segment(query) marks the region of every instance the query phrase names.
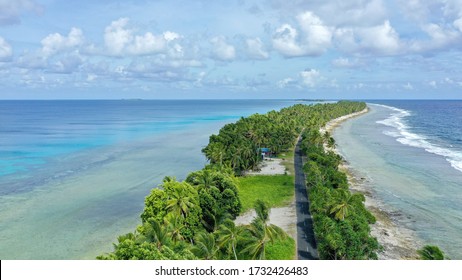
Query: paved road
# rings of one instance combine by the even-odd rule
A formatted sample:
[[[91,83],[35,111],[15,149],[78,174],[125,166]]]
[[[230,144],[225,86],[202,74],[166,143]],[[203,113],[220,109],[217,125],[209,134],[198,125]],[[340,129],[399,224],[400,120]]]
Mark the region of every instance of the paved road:
[[[296,206],[297,220],[297,255],[299,260],[311,260],[319,258],[313,229],[313,223],[309,208],[309,204],[305,181],[305,177],[303,170],[302,154],[300,148],[301,141],[300,139],[296,146],[294,155],[295,177]]]

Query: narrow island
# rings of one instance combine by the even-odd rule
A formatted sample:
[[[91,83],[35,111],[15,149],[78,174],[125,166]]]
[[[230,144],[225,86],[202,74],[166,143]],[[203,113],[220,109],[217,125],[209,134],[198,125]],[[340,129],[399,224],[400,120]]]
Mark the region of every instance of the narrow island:
[[[363,194],[350,191],[347,175],[338,169],[343,159],[333,150],[335,141],[324,127],[332,120],[365,112],[368,108],[364,102],[341,101],[336,103],[309,105],[297,105],[264,114],[256,114],[224,126],[217,135],[210,136],[209,143],[202,151],[210,162],[202,170],[191,172],[184,181],[178,181],[173,177],[165,177],[159,188],[154,188],[145,200],[145,206],[141,216],[141,224],[133,232],[120,236],[112,252],[98,256],[98,259],[192,260],[196,259],[249,260],[255,259],[288,260],[297,258],[296,230],[295,201],[294,151],[297,144],[304,156],[303,164],[312,222],[317,250],[316,254],[321,259],[377,259],[377,254],[381,247],[376,238],[371,235],[371,225],[377,220],[365,207],[365,198]]]

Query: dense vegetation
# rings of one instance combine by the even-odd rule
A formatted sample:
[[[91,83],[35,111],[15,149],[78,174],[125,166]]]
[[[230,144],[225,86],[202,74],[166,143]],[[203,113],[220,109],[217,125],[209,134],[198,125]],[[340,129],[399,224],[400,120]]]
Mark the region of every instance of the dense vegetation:
[[[323,143],[333,141],[321,136],[318,129],[306,129],[303,136],[302,148],[307,156],[307,162],[304,167],[307,177],[307,185],[311,202],[310,210],[313,217],[315,234],[320,258],[325,259],[376,259],[379,245],[376,239],[370,236],[370,224],[375,222],[375,218],[364,206],[365,199],[363,194],[350,192],[346,175],[337,169],[342,160],[340,156],[331,151],[326,152],[323,147]]]
[[[152,190],[145,200],[145,206],[141,218],[142,223],[134,232],[119,237],[112,253],[97,257],[101,259],[278,259],[295,250],[295,243],[280,228],[269,223],[269,209],[272,205],[257,198],[243,199],[247,209],[252,201],[257,215],[249,226],[237,226],[233,221],[242,210],[240,194],[246,196],[251,188],[249,184],[253,179],[243,179],[244,191],[240,192],[238,176],[245,170],[254,169],[261,160],[260,151],[262,147],[270,148],[273,155],[292,148],[298,136],[304,131],[305,149],[310,158],[309,166],[313,165],[314,169],[308,169],[312,203],[317,206],[313,207],[317,237],[320,241],[323,258],[375,258],[376,239],[370,239],[367,222],[372,222],[373,218],[364,208],[361,197],[350,194],[354,203],[345,207],[338,207],[333,201],[341,201],[341,197],[349,197],[345,175],[335,172],[340,159],[336,156],[324,153],[320,142],[314,142],[313,148],[309,147],[314,139],[311,135],[331,119],[364,109],[366,104],[355,102],[340,102],[335,104],[297,105],[263,115],[256,114],[224,126],[217,135],[212,135],[208,145],[202,150],[210,162],[204,169],[190,173],[184,181],[180,182],[171,177],[166,177],[160,187]],[[281,185],[287,184],[287,179],[292,180],[291,176],[282,176]],[[350,233],[353,237],[343,236]],[[256,191],[262,186],[255,186]],[[314,189],[321,190],[319,194]],[[291,191],[284,196],[290,196]]]
[[[225,125],[220,131],[218,135],[212,135],[207,146],[203,150],[208,160],[213,164],[225,165],[230,167],[238,174],[245,170],[254,169],[261,160],[260,154],[258,150],[263,147],[268,148],[275,154],[285,151],[293,147],[295,140],[305,127],[309,127],[318,129],[332,119],[361,110],[365,108],[365,103],[342,101],[337,103],[321,104],[310,106],[300,104],[285,108],[278,112],[272,111],[263,115],[259,114],[255,114],[247,118],[241,118],[238,122]]]

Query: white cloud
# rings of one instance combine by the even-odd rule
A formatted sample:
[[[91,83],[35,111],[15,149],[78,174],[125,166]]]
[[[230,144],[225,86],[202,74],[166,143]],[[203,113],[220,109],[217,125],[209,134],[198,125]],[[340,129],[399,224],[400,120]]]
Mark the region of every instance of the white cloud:
[[[367,28],[359,29],[358,32],[361,42],[360,41],[361,48],[368,50],[374,53],[383,54],[395,54],[400,51],[400,41],[399,36],[388,20],[381,25],[376,26]]]
[[[4,38],[0,36],[0,61],[8,61],[11,59],[13,52],[13,50],[11,46]]]
[[[52,63],[49,70],[50,72],[63,73],[68,73],[66,74],[72,73],[78,70],[78,68],[82,65],[83,61],[82,57],[76,53],[75,54],[71,54],[64,57],[62,57],[58,60]]]
[[[324,25],[320,18],[311,12],[308,11],[298,16],[297,19],[299,23],[304,35],[305,35],[304,40],[308,53],[316,55],[322,53],[329,47],[331,43],[332,33],[330,28]]]
[[[430,86],[434,88],[437,88],[437,82],[435,81],[431,81],[427,84]]]
[[[267,59],[269,58],[269,54],[266,50],[264,45],[260,38],[256,37],[258,38],[250,38],[246,40],[246,44],[248,56],[252,59]]]
[[[166,48],[166,39],[162,36],[156,36],[151,33],[152,32],[148,32],[141,36],[136,36],[129,46],[127,46],[127,51],[132,54],[137,55],[143,55],[147,54],[160,52]],[[120,54],[123,49],[124,42],[120,45],[120,49],[115,50],[114,54]]]
[[[299,73],[299,75],[301,79],[301,83],[306,86],[311,88],[315,87],[318,83],[321,77],[320,72],[314,69],[308,69],[310,70],[305,70]]]
[[[284,79],[277,82],[277,86],[281,88],[290,87],[288,86],[293,86],[297,88],[314,88],[324,81],[325,79],[320,73],[318,70],[314,69],[306,69],[302,71],[298,73],[298,74],[295,78],[289,77]]]
[[[7,25],[16,24],[20,23],[20,17],[23,12],[30,11],[34,12],[38,14],[43,10],[42,6],[38,4],[33,0],[0,0],[0,25]]]
[[[125,29],[126,25],[128,24],[129,20],[128,18],[121,18],[113,22],[105,28],[104,39],[107,50],[113,55],[122,55],[125,48],[128,44],[132,42],[133,39],[132,30]]]
[[[432,23],[428,23],[430,24],[425,24],[422,28],[425,33],[430,37],[430,40],[422,40],[416,41],[410,44],[410,49],[415,52],[424,52],[447,48],[447,47],[451,46],[455,46],[460,43],[461,39],[461,33],[452,28],[444,27],[440,25]]]
[[[407,90],[413,90],[414,89],[413,85],[408,82],[407,84],[403,85],[403,88]]]
[[[106,48],[109,54],[115,56],[132,55],[136,56],[141,55],[148,55],[162,53],[166,52],[169,48],[169,43],[183,37],[175,32],[167,31],[160,35],[156,35],[150,32],[147,32],[142,35],[135,35],[135,30],[128,28],[129,18],[120,18],[105,28],[104,39]],[[179,44],[174,44],[172,48],[175,53],[182,48]]]
[[[296,18],[300,31],[300,32],[294,27],[287,23],[277,28],[273,36],[273,47],[283,55],[287,57],[304,56],[317,56],[323,54],[331,44],[332,34],[332,29],[324,24],[320,18],[310,11],[300,14]]]
[[[332,65],[338,68],[354,68],[364,66],[364,62],[363,62],[358,59],[350,60],[349,58],[345,58],[341,57],[332,61]]]
[[[290,78],[286,78],[277,82],[278,87],[283,88],[291,84],[294,84],[296,81],[294,79]]]
[[[220,60],[224,61],[228,61],[233,60],[236,56],[236,51],[234,46],[229,44],[226,42],[226,38],[223,36],[219,36],[211,39],[210,41],[212,45],[212,53],[214,58]]]
[[[163,36],[166,41],[171,41],[181,38],[182,36],[174,32],[168,31],[167,31],[163,33]]]
[[[386,18],[387,10],[383,0],[359,0],[337,1],[307,1],[299,0],[295,1],[279,0],[270,0],[274,8],[279,11],[282,17],[297,14],[301,11],[311,11],[322,19],[325,24],[329,26],[345,27],[348,26],[366,26],[375,25],[381,22]]]
[[[383,24],[369,27],[353,28],[345,28],[337,29],[335,33],[335,41],[338,49],[344,52],[365,55],[394,55],[403,52],[403,46],[400,40],[399,35],[387,19]]]
[[[297,44],[298,35],[298,31],[289,24],[285,24],[278,28],[273,36],[273,47],[281,53],[286,56],[300,56],[304,53],[301,47]]]
[[[77,47],[83,44],[84,40],[83,32],[77,28],[72,28],[67,36],[63,36],[58,33],[51,34],[46,37],[41,41],[42,47],[42,51],[43,55],[47,57],[57,53]]]

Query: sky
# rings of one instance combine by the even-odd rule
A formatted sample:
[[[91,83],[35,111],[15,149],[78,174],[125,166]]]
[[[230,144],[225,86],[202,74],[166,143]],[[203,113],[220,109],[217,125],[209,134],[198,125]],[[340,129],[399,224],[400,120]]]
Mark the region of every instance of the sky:
[[[364,99],[461,99],[462,93],[462,0],[213,0],[129,0],[121,1],[99,0],[0,0],[0,99],[104,99],[137,98],[162,99],[229,98]]]

